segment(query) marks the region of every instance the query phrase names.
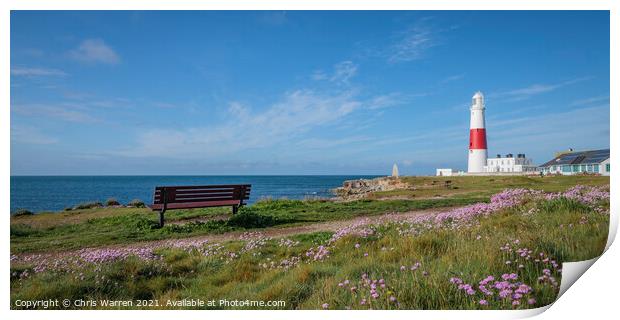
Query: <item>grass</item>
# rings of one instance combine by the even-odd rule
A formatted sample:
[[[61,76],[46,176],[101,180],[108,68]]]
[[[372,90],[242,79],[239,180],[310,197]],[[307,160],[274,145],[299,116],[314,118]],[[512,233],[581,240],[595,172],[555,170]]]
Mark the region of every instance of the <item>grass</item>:
[[[11,217],[11,253],[19,253],[41,251],[61,251],[92,246],[119,244],[141,241],[179,238],[278,225],[283,226],[307,223],[347,219],[359,216],[382,214],[388,212],[401,212],[441,207],[459,206],[485,200],[481,198],[452,198],[441,200],[397,200],[383,201],[363,200],[351,202],[336,202],[320,200],[265,200],[241,209],[240,214],[231,221],[217,219],[206,221],[196,221],[192,219],[207,219],[230,214],[230,208],[216,208],[185,210],[175,210],[166,212],[167,225],[162,229],[157,228],[158,215],[146,208],[103,208],[78,210],[56,213],[44,213],[31,216]],[[254,224],[241,221],[250,214],[265,220],[270,220],[265,224]]]
[[[225,220],[230,216],[230,207],[167,211],[166,215],[167,227],[157,230],[157,214],[146,208],[96,208],[11,217],[11,253],[72,250],[86,247],[132,243],[142,241],[181,238],[201,235],[253,229],[262,227],[299,225],[307,223],[350,219],[356,217],[443,207],[460,206],[487,200],[490,195],[506,188],[530,188],[553,192],[563,190],[574,185],[604,185],[609,183],[609,177],[593,176],[569,176],[539,177],[508,176],[504,177],[402,177],[416,190],[398,190],[373,194],[370,199],[347,202],[337,202],[321,200],[263,200],[242,209],[241,213],[252,213],[255,217],[252,221],[265,220],[260,224],[229,222]],[[403,196],[407,199],[376,200],[397,195]],[[443,180],[451,180],[453,189],[445,189]]]
[[[409,199],[444,198],[457,197],[465,198],[472,197],[487,197],[500,191],[506,188],[524,188],[554,192],[565,190],[569,186],[581,184],[582,185],[604,185],[609,184],[609,177],[596,176],[592,175],[577,175],[573,176],[464,176],[442,177],[402,177],[401,179],[409,184],[411,188],[407,190],[402,189],[390,191],[374,192],[371,196],[372,199],[381,199],[395,197]],[[446,181],[451,181],[450,188],[446,188]]]
[[[409,224],[393,223],[369,226],[373,231],[365,236],[349,234],[330,244],[331,233],[323,232],[293,236],[287,239],[263,239],[248,246],[251,241],[229,241],[207,254],[201,250],[157,249],[163,259],[145,261],[134,257],[110,263],[97,264],[72,271],[47,271],[20,279],[19,274],[33,266],[26,265],[11,265],[11,300],[74,299],[155,299],[161,308],[171,308],[166,302],[184,299],[281,300],[286,302],[285,309],[445,309],[526,308],[547,305],[555,300],[559,288],[546,278],[539,280],[548,268],[551,276],[559,280],[561,274],[547,262],[534,260],[548,258],[559,263],[589,259],[600,255],[606,243],[609,223],[609,201],[589,206],[571,199],[560,198],[553,200],[533,200],[456,226],[449,224],[431,229]],[[532,305],[523,304],[515,306],[504,300],[490,300],[490,306],[480,305],[481,293],[470,296],[449,281],[453,276],[475,285],[490,274],[497,278],[514,272],[520,281],[532,287],[533,292],[527,296],[536,300]],[[257,210],[296,211],[300,203],[275,201],[257,205]],[[325,217],[321,214],[312,214],[310,209],[340,208],[339,204],[312,203],[304,205],[305,219]],[[383,279],[386,288],[378,288],[379,297],[372,300],[366,281]],[[318,251],[318,245],[329,245],[329,254],[314,261],[305,253]],[[532,258],[527,260],[514,251],[519,248],[532,249]],[[391,206],[370,201],[352,204],[356,206]],[[354,214],[355,210],[340,209],[343,214]],[[294,257],[301,257],[302,262],[294,264]],[[507,244],[511,249],[499,250]],[[410,270],[418,262],[419,268]],[[351,283],[340,286],[347,279]]]

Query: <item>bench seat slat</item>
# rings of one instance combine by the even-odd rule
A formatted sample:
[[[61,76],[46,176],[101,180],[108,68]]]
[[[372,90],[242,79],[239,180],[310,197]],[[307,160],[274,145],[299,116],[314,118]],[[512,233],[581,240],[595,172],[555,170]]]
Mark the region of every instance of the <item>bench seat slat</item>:
[[[177,191],[175,192],[183,193],[202,192],[227,192],[236,190],[238,188],[211,188],[207,189],[203,188],[189,189],[179,189],[173,188]],[[160,190],[156,190],[156,193],[160,193]]]
[[[205,189],[229,188],[237,188],[242,187],[251,188],[251,185],[247,184],[248,185],[213,185],[193,186],[166,186],[166,188],[172,188],[180,190],[184,190]],[[165,187],[156,187],[156,191],[160,191],[160,190]]]
[[[182,194],[176,193],[174,198],[191,197],[198,197],[202,196],[207,197],[228,196],[232,196],[236,193],[232,192],[220,192],[216,193],[190,193]],[[155,195],[156,199],[160,197],[160,195]]]
[[[186,200],[191,201],[189,200],[197,201],[206,200],[204,201],[211,200],[220,200],[235,199],[239,199],[248,200],[249,196],[236,197],[232,194],[224,195],[223,193],[218,195],[206,195],[208,196],[202,195],[180,196],[175,197],[175,201],[171,201],[168,203],[172,203],[181,201]],[[158,197],[154,197],[154,203],[162,203],[163,201]]]
[[[167,204],[167,209],[183,209],[195,208],[210,207],[239,205],[241,200],[220,200],[218,201],[193,202],[181,203],[171,203]],[[152,210],[160,210],[163,208],[163,204],[153,204],[151,207]]]
[[[186,189],[182,189],[174,187],[167,187],[167,190],[171,190],[173,189],[178,192],[184,192],[182,193],[191,192],[198,192],[202,191],[207,192],[211,191],[215,192],[222,191],[230,191],[239,189],[242,187],[221,188],[202,188]],[[157,187],[159,188],[155,190],[156,195],[160,193],[162,187]],[[246,187],[243,189],[250,190],[251,190],[251,187]]]
[[[200,202],[213,202],[231,200],[240,201],[240,199],[236,199],[232,197],[219,197],[217,198],[204,198],[184,199],[177,199],[173,202],[169,202],[168,204],[179,203]],[[155,203],[158,204],[160,203]]]

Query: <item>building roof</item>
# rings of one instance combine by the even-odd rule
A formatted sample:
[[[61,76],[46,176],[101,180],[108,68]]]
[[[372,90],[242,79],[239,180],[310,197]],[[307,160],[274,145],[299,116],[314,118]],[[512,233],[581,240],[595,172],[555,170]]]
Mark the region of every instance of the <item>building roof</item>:
[[[594,164],[599,163],[609,158],[610,158],[610,149],[603,149],[599,150],[591,150],[587,151],[573,152],[562,154],[547,162],[539,166],[541,167],[545,167],[553,165],[578,164]]]

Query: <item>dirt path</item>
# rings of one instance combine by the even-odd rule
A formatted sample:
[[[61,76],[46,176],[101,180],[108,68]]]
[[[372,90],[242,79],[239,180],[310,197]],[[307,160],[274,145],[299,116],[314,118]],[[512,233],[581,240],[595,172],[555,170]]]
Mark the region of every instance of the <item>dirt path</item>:
[[[13,255],[11,260],[22,261],[30,261],[34,258],[39,259],[47,259],[53,257],[77,254],[82,250],[130,249],[131,250],[164,246],[176,241],[191,242],[204,242],[215,243],[241,239],[246,240],[259,237],[281,238],[299,234],[303,234],[324,231],[330,231],[334,232],[342,228],[352,225],[363,223],[369,224],[392,221],[398,221],[421,215],[433,214],[441,212],[445,212],[448,208],[434,208],[432,209],[412,211],[401,213],[391,213],[373,216],[362,216],[351,219],[295,225],[291,226],[274,227],[244,231],[234,231],[221,234],[213,234],[172,239],[168,239],[149,241],[142,241],[129,244],[124,244],[100,246],[60,252],[38,253],[26,253]]]
[[[261,229],[256,229],[248,231],[234,231],[221,234],[214,234],[197,236],[182,238],[179,240],[196,241],[222,242],[233,240],[238,240],[245,234],[254,233],[258,236],[276,238],[280,238],[299,234],[303,234],[324,231],[330,231],[334,232],[344,227],[364,222],[370,224],[391,221],[397,221],[421,215],[445,212],[447,208],[436,208],[424,210],[412,211],[402,213],[390,213],[381,215],[356,217],[352,219],[331,221],[296,225],[296,226],[273,227]],[[161,240],[141,242],[130,244],[107,246],[117,248],[130,247],[135,248],[166,243],[169,239]],[[244,239],[248,239],[247,235]]]

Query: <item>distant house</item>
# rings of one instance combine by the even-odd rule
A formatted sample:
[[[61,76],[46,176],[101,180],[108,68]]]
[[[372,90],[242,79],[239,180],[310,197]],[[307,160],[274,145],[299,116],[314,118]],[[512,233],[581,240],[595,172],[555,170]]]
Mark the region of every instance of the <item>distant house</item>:
[[[533,163],[531,159],[526,158],[525,154],[517,154],[516,158],[513,154],[507,154],[504,158],[498,153],[496,158],[488,158],[486,167],[484,165],[484,171],[488,173],[502,173],[506,172],[511,173],[521,173],[525,174],[532,173],[536,173],[538,169]]]
[[[569,152],[557,155],[555,158],[539,166],[541,171],[546,174],[556,174],[569,175],[581,173],[597,173],[603,175],[609,176],[610,172],[610,149],[603,149],[599,150],[593,150],[585,151]]]
[[[464,171],[450,168],[438,168],[440,169],[436,169],[436,176],[462,176],[466,174]]]

